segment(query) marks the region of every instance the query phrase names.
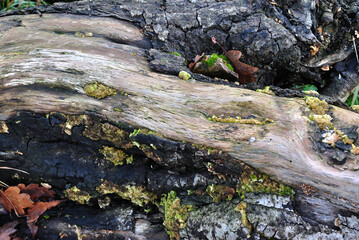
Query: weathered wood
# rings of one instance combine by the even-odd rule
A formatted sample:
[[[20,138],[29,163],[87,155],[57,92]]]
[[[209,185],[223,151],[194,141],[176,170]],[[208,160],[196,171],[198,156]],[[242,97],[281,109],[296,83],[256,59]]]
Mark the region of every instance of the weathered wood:
[[[312,112],[301,98],[282,98],[249,90],[191,80],[184,81],[175,76],[171,76],[151,71],[145,58],[145,49],[149,49],[151,45],[138,28],[126,22],[114,19],[60,14],[45,14],[41,17],[35,15],[3,17],[0,23],[0,120],[6,121],[19,111],[29,111],[39,114],[58,112],[66,114],[95,114],[115,123],[124,123],[134,127],[145,128],[161,134],[163,138],[206,146],[223,151],[239,162],[243,162],[269,175],[274,179],[298,189],[303,184],[312,186],[323,195],[329,194],[330,198],[354,212],[358,212],[359,196],[359,180],[357,171],[341,169],[330,164],[330,155],[320,153],[318,145],[320,142],[318,137],[319,127],[307,118]],[[359,125],[359,114],[331,106],[328,112],[332,115],[334,125],[339,129]],[[207,118],[214,116],[254,116],[258,119],[269,119],[274,122],[267,122],[263,125],[215,122]],[[85,86],[96,81],[115,89],[119,94],[101,99],[96,99],[87,95],[84,90]],[[347,160],[355,165],[359,156],[350,153]]]

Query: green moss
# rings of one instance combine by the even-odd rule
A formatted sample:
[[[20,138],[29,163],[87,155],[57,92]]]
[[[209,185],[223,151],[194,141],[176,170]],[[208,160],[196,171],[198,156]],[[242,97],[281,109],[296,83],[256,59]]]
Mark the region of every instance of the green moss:
[[[167,229],[167,231],[170,237],[170,239],[175,239],[180,240],[181,238],[179,233],[179,229],[187,227],[186,226],[186,222],[188,218],[189,214],[189,212],[193,209],[193,205],[181,205],[180,200],[177,196],[175,191],[171,191],[166,195],[164,194],[161,200],[161,206],[164,206],[165,210],[165,219],[163,224]]]
[[[91,197],[87,192],[83,191],[82,191],[75,186],[71,188],[64,191],[66,197],[70,200],[75,201],[81,204],[87,204],[91,198]]]
[[[249,167],[244,167],[241,177],[241,184],[237,185],[237,191],[242,200],[245,196],[245,192],[265,193],[276,194],[281,196],[284,195],[294,195],[293,189],[289,187],[274,181],[270,179],[266,174],[262,174],[257,172],[253,169]]]
[[[248,124],[263,125],[274,122],[273,121],[273,120],[267,118],[263,120],[259,120],[254,118],[244,119],[243,119],[239,116],[235,117],[237,118],[232,117],[228,117],[224,118],[213,115],[212,117],[207,118],[209,121],[225,123],[231,123]]]
[[[325,130],[330,129],[334,129],[334,127],[332,123],[331,122],[332,119],[331,116],[326,114],[322,115],[311,114],[309,117],[310,120],[315,121],[318,125],[320,129]]]
[[[62,115],[65,116],[67,120],[66,121],[65,123],[61,123],[60,125],[63,129],[63,130],[66,134],[71,135],[72,133],[72,129],[74,126],[85,125],[89,120],[87,115]]]
[[[202,62],[209,66],[211,66],[219,59],[217,58],[221,58],[226,66],[231,70],[234,71],[234,69],[227,58],[223,55],[218,55],[214,53],[208,58],[206,59],[208,60],[202,60]]]
[[[256,92],[264,93],[267,94],[271,95],[275,95],[275,93],[271,90],[269,86],[267,86],[263,89],[257,89]]]
[[[167,54],[172,54],[178,56],[182,57],[180,56],[182,56],[180,53],[176,52],[171,52]]]
[[[112,162],[116,165],[123,165],[124,161],[125,159],[126,161],[126,163],[132,163],[133,161],[133,157],[131,154],[130,158],[126,153],[119,149],[115,149],[114,147],[105,146],[101,149],[99,149],[99,152],[103,154],[107,160],[111,161]]]
[[[329,109],[329,105],[323,100],[320,100],[319,98],[308,96],[306,96],[305,99],[306,103],[310,109],[312,109],[316,114],[321,115],[325,114],[328,109]]]
[[[224,200],[230,201],[233,197],[236,192],[233,188],[226,186],[221,185],[217,185],[211,184],[213,185],[209,185],[206,189],[206,192],[213,198],[213,202],[217,203]]]
[[[83,90],[87,93],[86,94],[97,99],[102,99],[108,96],[116,95],[117,93],[118,92],[114,89],[98,82],[96,80],[94,83],[86,85]]]
[[[96,191],[98,191],[101,195],[112,194],[116,194],[120,197],[127,200],[131,201],[132,203],[141,207],[142,207],[150,203],[152,203],[158,205],[159,196],[156,194],[146,190],[145,187],[141,186],[134,186],[128,185],[124,186],[120,186],[116,184],[111,183],[107,181],[103,181],[103,183],[97,187],[96,186]]]
[[[189,80],[191,77],[191,75],[185,71],[180,71],[178,77],[184,80]]]
[[[248,229],[248,233],[247,238],[251,238],[250,237],[252,230],[252,225],[249,223],[246,212],[247,207],[247,203],[246,202],[242,202],[236,206],[235,211],[240,212],[241,216],[241,220],[243,225]]]
[[[130,148],[134,145],[129,141],[128,137],[129,135],[126,131],[122,130],[115,126],[109,123],[104,123],[94,122],[88,125],[87,125],[83,132],[83,135],[93,140],[106,140],[112,143],[117,147],[120,147],[126,149]]]

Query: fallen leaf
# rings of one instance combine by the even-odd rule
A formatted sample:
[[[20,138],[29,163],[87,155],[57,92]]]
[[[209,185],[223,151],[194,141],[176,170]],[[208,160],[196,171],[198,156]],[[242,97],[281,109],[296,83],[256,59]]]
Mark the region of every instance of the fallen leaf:
[[[313,56],[319,51],[319,47],[317,46],[310,46],[310,50],[311,56]]]
[[[329,71],[330,70],[329,65],[324,65],[326,66],[321,67],[321,70],[325,71]]]
[[[196,55],[194,62],[189,64],[189,69],[192,71],[193,68],[200,59],[204,56],[204,52],[199,56],[200,55]]]
[[[28,217],[27,218],[27,224],[32,234],[32,235],[34,239],[36,235],[38,230],[38,226],[36,224],[37,219],[47,210],[58,205],[58,204],[62,202],[61,200],[55,200],[57,201],[45,202],[37,202],[31,207],[27,210]]]
[[[17,187],[9,187],[4,191],[0,190],[0,200],[2,204],[7,212],[11,213],[11,211],[13,208],[17,216],[21,216],[25,215],[25,213],[24,209],[33,206],[34,203],[30,200],[30,195],[23,193],[20,194],[20,189]]]
[[[18,230],[14,228],[18,225],[18,221],[13,221],[8,223],[7,223],[0,227],[0,239],[3,240],[9,240],[11,239],[10,235],[16,232]]]
[[[240,58],[242,54],[240,51],[236,50],[230,50],[232,51],[228,51],[225,55],[230,62],[231,62],[235,72],[238,73],[239,81],[242,83],[256,82],[257,78],[253,76],[253,72],[254,73],[259,70],[258,69],[258,68],[250,66],[250,65],[240,62],[239,59]]]
[[[236,50],[226,51],[223,46],[222,46],[216,41],[215,37],[212,37],[212,42],[218,45],[222,48],[225,53],[225,55],[229,61],[230,61],[233,67],[235,72],[238,74],[238,78],[241,83],[245,83],[254,82],[258,79],[252,75],[254,73],[259,70],[258,69],[258,68],[248,65],[239,61],[239,59],[242,55],[242,53],[238,50]]]
[[[49,188],[42,187],[37,184],[29,184],[26,188],[24,184],[18,184],[19,189],[20,187],[21,193],[26,193],[30,195],[31,200],[47,200],[51,198],[54,198],[55,192],[55,191],[47,189]]]
[[[46,202],[37,202],[27,210],[28,218],[27,222],[32,222],[36,221],[39,217],[41,215],[47,210],[58,205],[58,204],[62,202],[61,200],[54,200],[56,201]]]

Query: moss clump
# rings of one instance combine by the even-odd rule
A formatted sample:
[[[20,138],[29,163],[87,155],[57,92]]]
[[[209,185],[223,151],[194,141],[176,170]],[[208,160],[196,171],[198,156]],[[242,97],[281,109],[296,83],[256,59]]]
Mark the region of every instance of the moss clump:
[[[181,58],[182,55],[180,53],[176,52],[170,52],[168,53],[176,56],[180,56]]]
[[[202,62],[209,66],[211,66],[219,59],[217,58],[221,58],[226,66],[231,70],[234,71],[234,70],[233,66],[232,66],[227,58],[223,55],[218,55],[214,53],[210,55],[211,56],[206,59],[207,60],[202,60]]]
[[[320,129],[325,130],[329,130],[334,128],[333,124],[331,123],[332,117],[326,114],[322,115],[311,114],[309,117],[310,120],[315,121],[318,125]]]
[[[116,184],[111,183],[107,181],[103,181],[103,183],[97,187],[96,186],[96,191],[98,191],[101,195],[112,194],[116,194],[120,197],[127,200],[131,201],[132,203],[141,207],[150,203],[157,204],[158,206],[158,202],[159,196],[156,194],[146,190],[145,187],[141,186],[134,186],[128,185],[124,186],[120,186]]]
[[[307,96],[305,98],[306,103],[310,109],[312,109],[316,114],[321,115],[325,114],[328,109],[329,109],[329,105],[323,100],[320,100],[319,98]]]
[[[267,94],[271,95],[275,95],[275,93],[271,90],[269,86],[267,86],[263,89],[257,89],[256,92],[264,93]]]
[[[180,200],[181,199],[176,196],[176,191],[171,191],[166,195],[164,194],[161,200],[161,206],[164,206],[165,210],[165,219],[163,224],[167,229],[167,231],[170,237],[170,239],[175,239],[180,240],[181,238],[179,233],[179,229],[187,227],[186,226],[186,222],[188,218],[189,214],[193,207],[192,205],[181,205]]]
[[[8,128],[5,121],[0,121],[0,133],[8,133]]]
[[[83,90],[87,93],[86,94],[97,99],[102,99],[108,96],[116,95],[117,93],[118,92],[114,89],[98,82],[96,80],[94,83],[86,85]]]
[[[124,161],[125,159],[126,161],[126,163],[129,164],[133,162],[133,158],[132,154],[129,158],[128,155],[126,153],[119,149],[115,149],[114,147],[105,146],[101,149],[99,149],[99,152],[103,154],[107,160],[111,161],[112,162],[117,166],[118,165],[123,165]]]
[[[60,125],[63,129],[63,130],[66,134],[71,135],[72,133],[72,129],[74,126],[85,125],[89,120],[88,116],[86,115],[67,115],[69,116],[64,115],[66,118],[67,119],[65,123],[61,123]]]
[[[64,191],[66,197],[70,200],[75,201],[81,204],[87,204],[91,198],[91,196],[86,192],[79,189],[75,186],[71,188]]]
[[[241,220],[243,225],[248,229],[248,233],[247,238],[251,238],[250,237],[252,230],[252,226],[249,222],[246,214],[247,204],[246,202],[242,202],[236,206],[235,211],[240,212],[241,216]]]
[[[267,118],[263,120],[259,120],[254,118],[244,119],[243,119],[239,116],[235,117],[237,118],[232,117],[228,117],[224,118],[213,115],[212,117],[207,118],[209,121],[225,123],[232,123],[247,124],[264,125],[268,123],[272,123],[274,121],[272,120]]]
[[[223,200],[227,200],[228,201],[232,200],[233,197],[236,192],[235,189],[234,189],[230,187],[221,185],[217,185],[211,184],[213,185],[209,185],[206,189],[206,192],[213,198],[213,202],[217,203]]]
[[[184,80],[189,80],[191,77],[191,75],[185,71],[180,71],[178,77]]]
[[[130,148],[134,145],[129,141],[128,136],[130,135],[125,131],[109,123],[105,123],[93,122],[91,124],[87,125],[83,132],[83,135],[93,140],[106,140],[112,143],[118,148],[120,147],[126,149]]]
[[[237,191],[239,195],[242,199],[245,198],[245,193],[247,192],[264,193],[268,193],[280,195],[280,196],[285,195],[294,195],[294,192],[292,188],[276,182],[270,179],[269,178],[266,174],[263,174],[256,172],[252,169],[248,167],[245,167],[243,172],[241,176],[241,184],[237,186]]]

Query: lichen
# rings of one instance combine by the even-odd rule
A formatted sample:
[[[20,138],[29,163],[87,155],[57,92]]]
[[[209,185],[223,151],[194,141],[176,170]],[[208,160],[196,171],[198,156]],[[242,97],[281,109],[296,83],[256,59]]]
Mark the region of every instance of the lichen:
[[[83,191],[79,189],[75,186],[72,186],[74,187],[68,189],[64,191],[66,197],[70,200],[75,201],[81,204],[88,204],[88,203],[91,198],[91,196],[85,191]]]
[[[231,70],[234,71],[234,70],[233,66],[232,66],[227,58],[223,55],[218,55],[214,53],[212,54],[208,57],[206,58],[208,59],[203,59],[202,62],[209,66],[210,66],[214,65],[216,61],[217,61],[219,57],[220,58],[222,59],[224,64]]]
[[[96,81],[94,83],[86,85],[83,90],[87,93],[86,94],[97,99],[102,99],[108,96],[116,95],[117,93],[118,92],[114,89]]]
[[[185,71],[180,71],[178,75],[178,77],[184,80],[189,80],[191,77],[191,75]]]
[[[267,86],[263,89],[257,89],[256,92],[263,93],[271,95],[275,95],[275,94],[270,88],[270,86]]]
[[[332,117],[326,114],[321,115],[311,114],[309,117],[310,120],[314,121],[318,124],[319,128],[323,130],[327,130],[334,129],[334,127],[332,123],[331,124]]]
[[[254,118],[243,119],[239,116],[235,117],[226,117],[224,118],[213,115],[212,117],[207,118],[209,121],[225,123],[231,123],[248,124],[263,125],[274,122],[273,121],[273,120],[267,118],[263,120],[261,120]]]
[[[352,147],[351,152],[356,155],[359,155],[359,147],[358,147],[353,144],[352,143]]]
[[[329,106],[324,100],[320,100],[319,98],[308,96],[306,96],[305,99],[306,103],[310,109],[311,109],[318,115],[324,115],[329,108]]]
[[[241,184],[237,184],[237,191],[239,195],[242,199],[245,198],[245,192],[265,193],[276,194],[281,196],[284,195],[294,195],[293,189],[280,183],[274,181],[269,178],[266,174],[262,174],[257,172],[253,169],[249,167],[245,166],[241,176]]]
[[[123,151],[119,149],[114,148],[114,147],[105,146],[101,149],[99,149],[99,152],[103,154],[107,160],[111,161],[112,162],[117,166],[118,165],[123,165],[124,161],[125,159],[127,164],[128,164],[132,163],[133,159],[133,155],[129,156]]]
[[[236,192],[235,189],[234,189],[230,187],[221,185],[217,185],[211,184],[206,188],[206,192],[213,198],[213,202],[217,203],[224,200],[230,201],[233,197]]]
[[[128,136],[129,134],[125,131],[109,123],[104,123],[94,122],[94,123],[87,125],[83,132],[83,135],[93,140],[106,140],[112,143],[117,147],[120,147],[126,149],[130,148],[134,145],[129,141]]]
[[[116,194],[120,197],[127,200],[131,201],[134,204],[138,206],[142,207],[150,203],[152,203],[158,205],[159,196],[156,194],[146,190],[144,186],[133,186],[131,185],[121,186],[107,181],[103,181],[100,185],[96,187],[96,191],[98,191],[101,195],[112,194]]]
[[[243,225],[248,229],[248,233],[247,238],[250,238],[250,236],[252,232],[252,225],[250,224],[248,220],[246,211],[247,207],[247,203],[245,202],[241,202],[236,206],[235,211],[239,212],[241,215],[241,220]]]
[[[66,134],[71,135],[72,133],[72,129],[74,126],[85,125],[88,120],[88,116],[86,115],[64,115],[66,118],[67,119],[65,123],[61,123],[60,125],[63,129],[63,130]]]
[[[8,128],[5,121],[0,121],[0,133],[8,133]]]
[[[170,191],[167,195],[163,193],[163,196],[161,200],[161,206],[164,206],[165,210],[165,219],[163,224],[167,229],[167,233],[169,234],[170,238],[170,239],[174,239],[179,240],[181,239],[179,232],[179,229],[185,228],[187,219],[188,219],[189,213],[193,208],[193,206],[191,205],[181,205],[180,198],[178,198],[175,191]]]
[[[351,107],[354,111],[359,112],[359,105],[352,105]]]

